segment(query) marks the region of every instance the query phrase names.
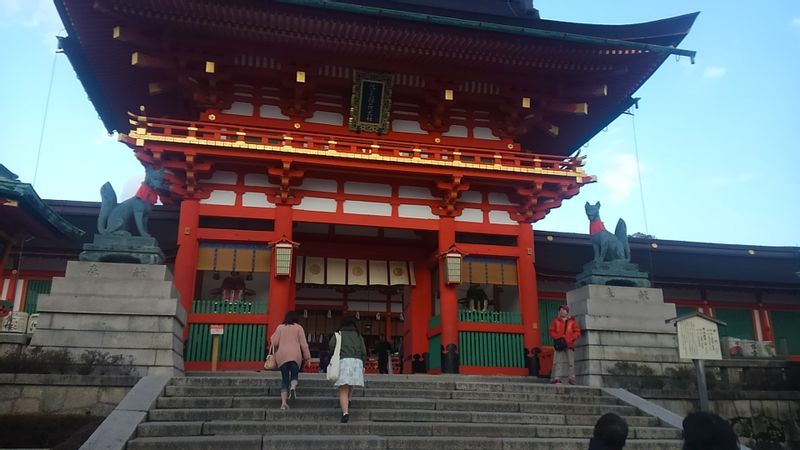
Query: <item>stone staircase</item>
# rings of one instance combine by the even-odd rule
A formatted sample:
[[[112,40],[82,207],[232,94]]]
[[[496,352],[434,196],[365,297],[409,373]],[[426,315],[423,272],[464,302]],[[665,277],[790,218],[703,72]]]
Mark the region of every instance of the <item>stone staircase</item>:
[[[551,386],[532,379],[464,376],[367,376],[366,389],[357,389],[353,397],[349,423],[341,425],[337,391],[319,374],[302,374],[297,399],[290,400],[290,410],[279,410],[279,374],[173,378],[127,446],[128,450],[237,449],[516,449],[586,450],[597,417],[607,412],[615,412],[625,417],[630,427],[627,449],[681,450],[680,430],[663,426],[658,419],[646,415],[595,388],[576,386]]]

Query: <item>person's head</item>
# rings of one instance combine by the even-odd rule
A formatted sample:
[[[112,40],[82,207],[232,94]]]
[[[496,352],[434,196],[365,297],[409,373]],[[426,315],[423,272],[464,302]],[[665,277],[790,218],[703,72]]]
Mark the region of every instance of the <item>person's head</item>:
[[[683,426],[684,450],[739,450],[737,438],[730,424],[726,421],[716,414],[705,412],[695,412],[686,416],[683,422]]]
[[[299,317],[298,319],[298,314],[294,311],[288,311],[285,316],[283,323],[285,325],[289,325],[298,323]]]
[[[339,331],[346,329],[350,330],[354,330],[358,331],[357,324],[357,319],[353,316],[343,316],[339,329]]]
[[[615,413],[607,413],[599,418],[595,425],[592,439],[593,443],[601,444],[600,447],[609,450],[621,450],[625,445],[628,434],[628,426],[625,420]]]
[[[569,306],[565,304],[559,306],[559,311],[558,313],[560,317],[567,317],[569,314]]]

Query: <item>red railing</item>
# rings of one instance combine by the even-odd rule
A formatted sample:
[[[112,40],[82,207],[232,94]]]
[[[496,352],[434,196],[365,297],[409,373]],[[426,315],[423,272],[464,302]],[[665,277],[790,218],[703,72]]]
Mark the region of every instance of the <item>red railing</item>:
[[[442,165],[450,164],[478,168],[536,173],[542,171],[549,175],[587,177],[582,169],[584,158],[538,155],[521,151],[492,149],[477,147],[414,143],[387,139],[326,135],[322,133],[250,127],[210,122],[193,122],[161,118],[149,118],[132,115],[131,124],[137,127],[129,133],[131,138],[151,140],[189,143],[196,140],[200,144],[281,151],[280,147],[290,147],[293,152],[308,150],[309,153],[328,152],[344,153],[367,159],[373,158],[378,159],[395,158],[399,160],[435,161]]]

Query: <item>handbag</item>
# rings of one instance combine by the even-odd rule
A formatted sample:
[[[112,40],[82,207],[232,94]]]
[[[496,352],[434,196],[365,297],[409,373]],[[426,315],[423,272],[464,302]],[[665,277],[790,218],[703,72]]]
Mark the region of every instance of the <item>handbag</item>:
[[[564,351],[568,348],[565,338],[561,337],[563,338],[558,338],[554,340],[553,345],[555,350],[558,351]]]
[[[276,370],[278,367],[277,361],[274,354],[274,349],[275,351],[274,345],[271,345],[267,356],[264,365],[264,370]]]
[[[335,335],[336,339],[336,343],[334,351],[330,361],[327,368],[326,375],[327,380],[332,381],[337,381],[339,377],[340,373],[340,363],[341,343],[342,339],[341,332],[336,332]]]

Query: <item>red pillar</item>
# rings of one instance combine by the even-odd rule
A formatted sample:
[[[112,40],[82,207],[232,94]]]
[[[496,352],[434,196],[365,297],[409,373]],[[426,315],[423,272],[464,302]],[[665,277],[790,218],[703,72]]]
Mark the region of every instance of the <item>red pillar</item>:
[[[533,229],[530,223],[519,223],[518,246],[520,251],[517,264],[518,276],[518,286],[521,312],[524,329],[524,346],[528,349],[540,346],[538,303],[538,292],[534,259],[534,248]]]
[[[199,201],[195,199],[185,199],[181,203],[178,233],[178,250],[174,270],[174,284],[179,293],[181,304],[187,313],[191,313],[194,296],[195,280],[199,249],[198,233],[199,223]],[[184,339],[188,338],[189,324],[184,329]]]
[[[458,342],[458,308],[456,286],[446,284],[442,267],[439,271],[440,303],[441,333],[441,343],[444,348],[442,355],[442,373],[459,373]],[[439,244],[438,251],[440,255],[448,251],[455,243],[455,222],[453,217],[441,217],[439,221]]]
[[[295,287],[293,277],[295,275],[275,277],[274,270],[271,274],[269,293],[268,318],[267,340],[283,320],[286,313],[294,308],[295,300]],[[275,217],[275,235],[276,239],[292,239],[292,208],[288,205],[277,205]]]
[[[432,295],[431,272],[425,264],[417,263],[415,267],[415,277],[416,285],[412,290],[408,305],[405,311],[403,353],[404,351],[404,373],[412,373],[411,364],[414,354],[424,355],[428,350],[428,324],[432,316]]]
[[[16,288],[17,282],[19,275],[16,269],[15,269],[10,272],[9,283],[5,298],[5,300],[9,301],[13,303],[15,300]]]
[[[11,252],[13,245],[13,240],[5,240],[4,245],[5,243],[5,249],[1,255],[0,253],[0,275],[5,267],[5,266]],[[2,284],[0,282],[0,288],[2,288]],[[0,281],[2,281],[1,276]]]
[[[765,309],[764,305],[760,303],[758,311],[758,315],[760,322],[762,333],[762,337],[764,341],[773,341],[775,339],[769,315],[769,311]]]

